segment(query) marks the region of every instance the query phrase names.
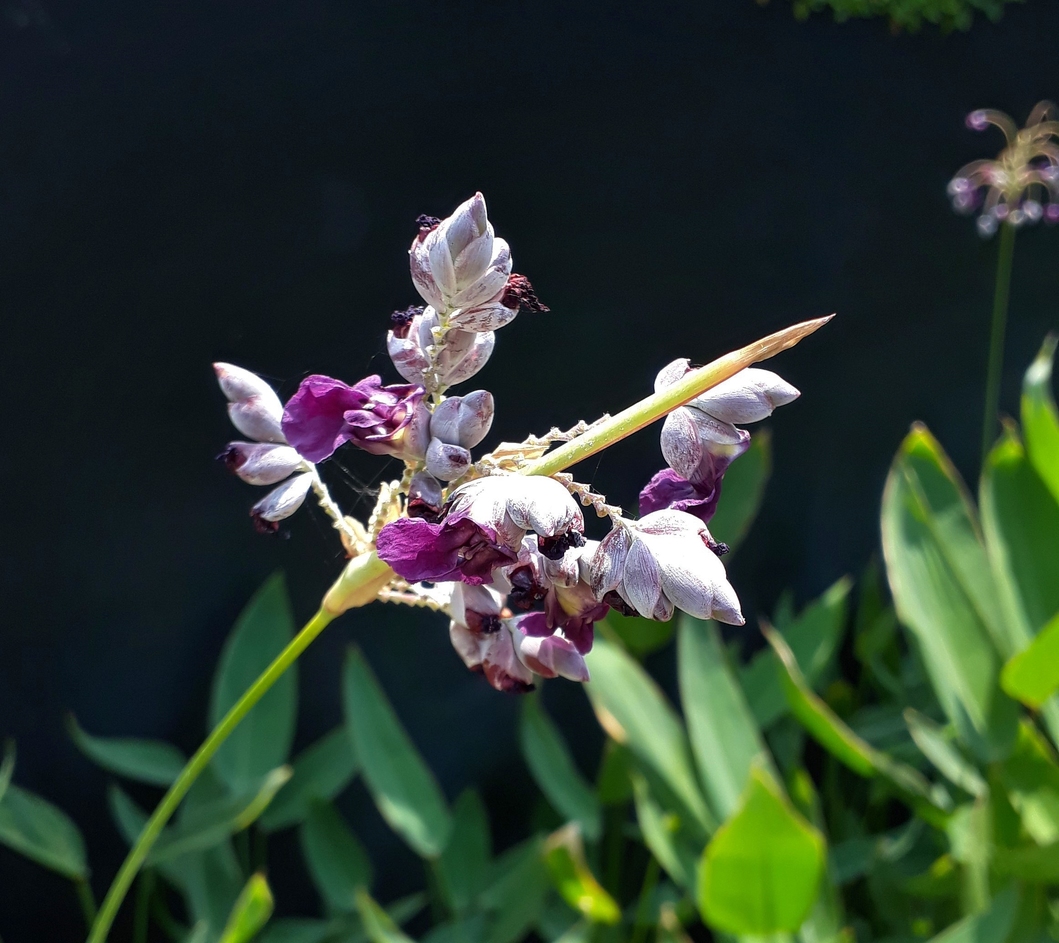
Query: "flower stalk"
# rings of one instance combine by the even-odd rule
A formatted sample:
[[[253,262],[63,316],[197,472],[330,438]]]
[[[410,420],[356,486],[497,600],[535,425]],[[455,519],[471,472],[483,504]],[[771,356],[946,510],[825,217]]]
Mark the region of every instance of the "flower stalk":
[[[995,440],[999,407],[1000,387],[1003,369],[1006,323],[1009,304],[1011,278],[1016,227],[1009,224],[1001,227],[991,328],[982,437],[982,465],[983,469],[990,450]]]

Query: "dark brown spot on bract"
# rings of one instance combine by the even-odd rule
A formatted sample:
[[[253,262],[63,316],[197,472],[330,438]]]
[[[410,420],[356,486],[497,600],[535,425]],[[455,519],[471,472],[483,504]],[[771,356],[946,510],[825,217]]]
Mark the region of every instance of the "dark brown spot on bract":
[[[528,278],[514,272],[509,278],[500,301],[508,309],[527,310],[539,313],[548,312],[550,309],[540,301]]]
[[[402,339],[408,336],[409,329],[412,322],[415,317],[423,313],[425,306],[411,306],[402,310],[395,310],[390,316],[393,332],[395,336]]]
[[[416,223],[419,228],[418,238],[421,240],[441,223],[439,218],[427,215],[419,215],[416,220]]]
[[[538,536],[538,548],[545,557],[554,561],[560,561],[568,548],[583,546],[585,542],[583,536],[574,530],[566,533],[552,537]]]

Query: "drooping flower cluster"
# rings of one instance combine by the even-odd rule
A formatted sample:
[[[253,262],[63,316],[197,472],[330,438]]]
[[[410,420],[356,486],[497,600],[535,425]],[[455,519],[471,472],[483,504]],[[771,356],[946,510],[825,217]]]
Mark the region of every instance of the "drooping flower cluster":
[[[387,565],[376,580],[379,599],[440,609],[449,615],[451,641],[462,660],[499,690],[528,690],[538,676],[588,680],[585,656],[592,648],[594,625],[611,609],[667,621],[677,608],[698,617],[743,624],[740,604],[719,557],[726,549],[713,539],[707,526],[719,499],[724,470],[749,446],[749,434],[735,424],[757,422],[799,393],[770,371],[746,368],[697,396],[700,386],[671,408],[662,431],[661,448],[669,467],[656,475],[640,495],[641,520],[629,519],[592,489],[566,475],[525,474],[554,442],[576,440],[593,428],[583,423],[570,432],[501,444],[475,461],[472,452],[491,430],[495,401],[487,390],[448,396],[447,389],[474,376],[492,355],[496,332],[523,310],[546,312],[526,278],[513,273],[509,245],[495,236],[480,193],[443,220],[422,216],[409,252],[412,281],[426,305],[393,313],[386,346],[404,384],[385,384],[374,374],[351,385],[319,374],[305,378],[284,408],[268,384],[242,368],[216,365],[234,425],[254,442],[231,443],[222,458],[250,484],[282,484],[253,509],[259,526],[273,531],[313,490],[340,532],[353,564],[376,556]],[[404,462],[402,477],[383,486],[372,517],[364,525],[340,512],[315,468],[347,444]],[[677,388],[692,369],[687,359],[674,361],[657,376],[656,391]],[[585,520],[575,497],[611,522],[602,541],[585,539]]]
[[[1018,226],[1043,220],[1050,223],[1059,222],[1059,122],[1054,104],[1043,100],[1034,107],[1024,128],[1019,129],[1008,115],[994,109],[981,109],[968,114],[966,121],[968,127],[979,132],[993,125],[1004,133],[1007,145],[994,160],[976,160],[962,167],[947,186],[954,209],[967,215],[978,212],[977,227],[983,237],[993,236],[1001,223]]]

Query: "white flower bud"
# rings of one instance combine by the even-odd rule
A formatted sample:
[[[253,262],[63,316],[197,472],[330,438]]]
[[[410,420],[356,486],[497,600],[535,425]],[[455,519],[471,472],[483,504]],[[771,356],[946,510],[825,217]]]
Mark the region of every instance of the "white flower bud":
[[[227,363],[215,363],[214,368],[222,391],[229,400],[228,410],[231,421],[238,431],[255,441],[283,443],[287,442],[281,427],[283,406],[274,390],[258,376],[247,370]]]
[[[300,455],[291,446],[269,443],[250,443],[237,441],[230,443],[223,453],[217,457],[225,463],[226,467],[247,483],[254,485],[272,485],[286,478],[305,464]]]
[[[748,433],[697,409],[681,407],[669,414],[664,423],[660,438],[661,449],[667,463],[681,476],[695,482],[706,474],[711,463],[711,456],[731,461],[747,450],[750,440]]]
[[[277,528],[267,526],[276,523],[292,515],[303,503],[312,485],[313,476],[309,473],[303,473],[281,484],[253,506],[251,514],[259,528],[273,531]]]
[[[492,422],[494,411],[493,395],[487,391],[479,390],[462,397],[451,397],[442,402],[435,410],[431,419],[430,431],[433,436],[445,443],[456,444],[468,449],[478,445],[488,432]]]
[[[691,370],[689,358],[680,358],[673,361],[661,370],[657,375],[654,384],[654,388],[655,392],[660,392],[672,385],[680,379]]]
[[[800,392],[772,371],[756,368],[746,368],[702,394],[688,404],[726,423],[750,423],[762,420],[769,416],[775,408],[789,403],[798,398]]]
[[[453,386],[469,379],[482,369],[491,356],[495,345],[495,334],[490,331],[484,333],[468,334],[473,340],[467,352],[457,361],[448,366],[441,372],[442,379],[448,386]],[[454,333],[465,333],[461,332],[450,331],[449,338]]]
[[[506,305],[499,300],[506,293],[502,290],[498,297],[483,304],[458,309],[451,317],[451,323],[465,330],[478,332],[493,331],[503,327],[515,318],[519,311],[517,304],[513,308]]]
[[[457,445],[445,443],[437,438],[432,438],[426,452],[426,469],[431,475],[443,481],[450,481],[460,477],[469,469],[471,462],[471,455],[467,450]]]

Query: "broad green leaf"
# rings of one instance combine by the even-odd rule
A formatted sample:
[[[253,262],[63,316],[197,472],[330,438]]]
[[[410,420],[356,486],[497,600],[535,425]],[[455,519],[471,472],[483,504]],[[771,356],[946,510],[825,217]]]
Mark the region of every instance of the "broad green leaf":
[[[766,749],[752,715],[732,670],[714,624],[682,615],[679,621],[678,662],[680,693],[692,750],[711,806],[723,819],[732,814],[739,804],[754,761],[769,763]]]
[[[296,630],[283,575],[278,573],[268,579],[244,608],[224,646],[214,679],[209,715],[211,727],[215,727],[229,710],[292,639]],[[273,685],[235,729],[213,757],[212,766],[234,793],[243,793],[251,789],[272,770],[286,764],[294,734],[297,705],[296,667],[292,666]]]
[[[854,838],[832,846],[829,850],[829,869],[835,885],[841,886],[863,877],[870,869],[875,856],[876,841],[869,838]]]
[[[358,889],[370,888],[372,881],[372,866],[365,849],[331,803],[314,801],[299,833],[302,851],[315,885],[329,909],[334,912],[351,912],[357,909],[356,894]]]
[[[479,943],[484,939],[487,929],[487,922],[484,914],[479,913],[462,919],[441,924],[435,926],[421,939],[420,943]]]
[[[374,943],[413,943],[412,939],[403,933],[393,918],[361,887],[356,893],[356,905],[359,912],[369,939]]]
[[[703,854],[697,900],[704,920],[713,929],[738,935],[765,935],[798,930],[816,899],[827,856],[823,836],[794,809],[769,774],[755,766],[738,811],[716,833]]]
[[[486,939],[488,943],[512,943],[523,938],[529,928],[535,924],[544,902],[549,883],[540,839],[534,837],[507,851],[494,862],[492,879],[481,897],[481,905],[493,915]]]
[[[963,756],[947,737],[944,730],[928,718],[911,708],[904,710],[904,718],[912,738],[923,754],[949,781],[971,795],[980,798],[986,795],[987,785],[979,773]]]
[[[1020,724],[1016,745],[1011,754],[999,767],[999,778],[1014,809],[1018,812],[1025,829],[1038,844],[1045,845],[1059,841],[1059,765],[1052,750],[1041,734],[1026,720]]]
[[[917,770],[895,760],[887,754],[873,747],[853,732],[808,686],[790,649],[779,633],[764,624],[763,631],[781,661],[780,682],[792,713],[814,739],[838,760],[856,773],[867,778],[883,776],[909,798],[919,813],[937,823],[940,815],[951,809],[951,801],[941,786],[931,786]]]
[[[749,449],[732,464],[725,473],[723,496],[710,523],[710,530],[716,540],[726,543],[733,551],[744,539],[757,515],[771,470],[771,436],[768,430],[759,430],[753,436]]]
[[[249,879],[236,901],[220,939],[219,943],[249,943],[269,920],[274,908],[274,900],[266,879],[262,874],[254,874]]]
[[[178,888],[184,896],[190,916],[196,922],[203,921],[209,929],[207,939],[215,939],[225,925],[233,907],[244,885],[244,878],[229,840],[207,850],[184,855],[166,867],[166,875],[173,874]]]
[[[5,744],[4,757],[2,762],[0,762],[0,803],[2,803],[4,794],[10,784],[13,774],[16,758],[16,749],[14,740],[7,740]]]
[[[1030,646],[1009,660],[1002,670],[1001,683],[1007,693],[1033,709],[1041,707],[1059,688],[1059,613],[1041,629]]]
[[[0,800],[0,843],[42,866],[74,880],[87,880],[89,873],[84,844],[80,831],[70,818],[55,805],[32,793],[9,783]]]
[[[682,723],[657,685],[638,663],[616,645],[598,637],[587,660],[592,679],[585,688],[601,726],[610,737],[629,748],[631,752],[663,779],[703,830],[709,833],[715,828],[715,819],[707,807],[699,787],[690,755],[690,747]]]
[[[958,807],[951,816],[945,826],[953,859],[961,864],[961,896],[964,907],[972,912],[977,912],[987,909],[990,899],[989,873],[993,842],[991,809],[987,799],[978,799],[973,802]]]
[[[479,795],[472,790],[467,790],[458,797],[452,808],[454,826],[452,836],[438,861],[437,871],[441,886],[451,910],[460,916],[465,913],[486,883],[491,856],[491,839],[486,809]]]
[[[577,823],[572,822],[551,835],[544,845],[545,861],[554,886],[569,906],[579,912],[591,922],[612,925],[621,920],[621,908],[595,878],[585,859],[583,845]]]
[[[999,873],[1027,882],[1041,884],[1059,884],[1059,842],[1054,842],[1043,846],[1031,845],[1012,848],[997,848],[994,855],[994,866]]]
[[[452,821],[443,795],[433,775],[412,743],[359,649],[351,648],[347,656],[343,679],[343,687],[346,721],[369,790],[384,819],[421,857],[436,858],[444,849],[451,835]]]
[[[632,787],[629,772],[632,759],[629,750],[612,739],[605,740],[599,771],[597,775],[596,790],[600,803],[605,806],[621,805],[627,803],[632,798]]]
[[[1057,341],[1055,334],[1046,338],[1038,355],[1024,377],[1021,407],[1021,418],[1030,459],[1041,478],[1059,502],[1059,414],[1052,393],[1052,369]]]
[[[674,813],[666,811],[654,796],[646,778],[640,770],[632,770],[631,775],[636,813],[644,843],[675,883],[686,890],[693,889],[697,872],[701,843],[693,843],[687,829],[682,829],[680,817]]]
[[[536,782],[556,810],[567,819],[578,822],[584,835],[591,841],[598,840],[602,829],[602,814],[600,804],[594,792],[578,770],[560,733],[542,708],[538,696],[523,698],[519,732],[523,755]]]
[[[165,742],[147,739],[116,737],[99,737],[88,734],[78,724],[72,713],[68,718],[68,729],[71,737],[82,753],[101,767],[115,774],[139,782],[160,786],[169,786],[187,763],[184,755],[174,746]]]
[[[987,911],[962,919],[931,939],[930,943],[1001,943],[1005,940],[1015,921],[1018,900],[1014,889],[1009,888],[996,896]]]
[[[291,779],[279,792],[261,818],[260,825],[265,831],[274,831],[301,822],[308,814],[312,800],[331,800],[341,793],[356,774],[358,763],[346,726],[339,726],[307,748],[293,760]]]
[[[271,922],[259,938],[259,943],[331,943],[334,935],[334,924],[330,921],[306,918],[288,918]]]
[[[154,864],[169,861],[191,852],[205,850],[226,840],[230,835],[249,827],[261,814],[276,793],[290,777],[290,767],[281,767],[270,772],[252,793],[230,798],[222,798],[184,809],[179,821],[165,830],[149,853],[147,863]]]
[[[816,600],[806,607],[782,633],[804,671],[810,685],[816,685],[832,663],[841,641],[848,615],[848,597],[853,583],[847,576],[835,583]],[[739,672],[740,683],[758,725],[764,731],[787,712],[787,707],[782,691],[776,683],[777,664],[775,654],[767,649],[758,653],[750,663]]]
[[[665,622],[646,619],[639,616],[624,616],[612,610],[607,617],[607,623],[628,651],[637,658],[642,660],[646,656],[669,645],[674,633],[674,624],[672,620]]]
[[[898,615],[915,638],[934,689],[945,712],[965,741],[980,755],[989,760],[1004,755],[1014,732],[1016,707],[998,688],[1000,662],[994,640],[1011,642],[998,614],[997,591],[985,554],[973,508],[951,463],[925,427],[917,424],[902,443],[889,475],[883,498],[882,537],[889,580]]]

